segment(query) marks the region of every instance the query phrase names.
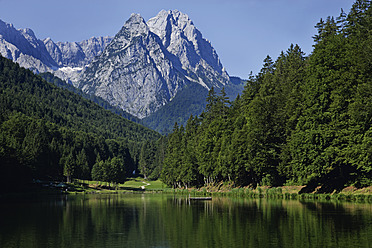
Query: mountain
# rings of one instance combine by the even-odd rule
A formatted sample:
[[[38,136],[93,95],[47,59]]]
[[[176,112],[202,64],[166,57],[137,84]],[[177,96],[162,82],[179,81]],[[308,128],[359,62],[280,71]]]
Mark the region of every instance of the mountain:
[[[244,83],[241,79],[230,77],[222,65],[217,53],[208,40],[204,38],[187,15],[176,10],[172,11],[162,10],[157,16],[146,21],[138,14],[133,14],[114,38],[110,37],[95,37],[79,42],[54,42],[50,37],[40,41],[30,29],[15,29],[13,25],[0,21],[0,54],[37,73],[49,72],[80,89],[87,95],[94,95],[104,100],[113,106],[144,120],[144,123],[155,130],[170,130],[176,120],[180,124],[185,124],[190,114],[197,115],[201,113],[205,106],[205,97],[212,86],[217,92],[224,87],[229,98],[234,99],[243,89]]]
[[[99,55],[107,45],[111,42],[112,38],[110,37],[95,37],[79,42],[54,42],[50,37],[43,40],[38,39],[32,30],[28,28],[24,29],[16,29],[12,24],[8,24],[1,20],[0,21],[0,54],[3,56],[16,62],[25,68],[30,69],[35,73],[50,72],[54,73],[63,79],[71,80],[76,78],[77,74],[82,71],[83,67],[89,64],[95,56]]]
[[[198,84],[203,87],[202,91],[208,91],[212,86],[219,90],[223,87],[229,88],[232,83],[221,63],[216,52],[209,41],[205,39],[187,15],[177,11],[162,11],[147,22],[138,14],[133,14],[105,49],[100,56],[96,57],[92,62],[82,73],[77,86],[87,93],[98,95],[112,104],[119,107],[140,118],[148,117],[172,101],[183,88],[196,89]],[[236,91],[231,94],[236,96]],[[194,93],[198,95],[199,91]]]
[[[21,66],[32,70],[37,73],[47,71],[58,67],[57,63],[53,59],[48,52],[44,44],[41,40],[37,39],[34,33],[31,29],[15,29],[12,24],[8,24],[0,20],[0,53],[2,56],[12,60],[17,63]]]
[[[150,31],[158,35],[161,40],[163,45],[171,55],[175,56],[176,62],[180,62],[185,75],[188,76],[189,80],[196,82],[209,89],[212,86],[220,85],[225,85],[229,82],[229,78],[220,61],[216,52],[209,41],[203,38],[201,32],[195,27],[193,23],[187,15],[182,13],[177,10],[171,11],[162,10],[156,17],[150,19],[147,23],[150,29]]]
[[[83,69],[87,65],[92,61],[95,56],[98,56],[111,41],[113,39],[110,37],[92,37],[92,38],[78,42],[54,42],[49,38],[43,40],[43,41],[48,52],[60,68],[54,72],[55,75],[68,82],[77,81],[79,74]]]
[[[161,106],[167,103],[175,94],[177,89],[186,84],[186,78],[182,77],[181,68],[168,58],[165,48],[162,45],[159,37],[150,31],[149,28],[141,16],[133,14],[109,45],[105,49],[102,54],[91,63],[83,73],[79,82],[79,88],[88,93],[98,95],[112,104],[126,110],[130,113],[141,118],[155,111]]]
[[[43,40],[47,50],[51,56],[58,65],[62,67],[66,66],[73,67],[81,67],[86,65],[90,63],[93,58],[101,53],[106,46],[111,42],[112,38],[110,37],[93,37],[89,39],[79,42],[57,42],[55,43],[49,38]]]

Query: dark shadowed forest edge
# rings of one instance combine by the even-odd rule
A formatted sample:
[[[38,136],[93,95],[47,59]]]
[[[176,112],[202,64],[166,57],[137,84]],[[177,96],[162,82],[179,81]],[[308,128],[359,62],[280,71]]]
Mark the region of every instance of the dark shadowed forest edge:
[[[371,1],[357,0],[347,15],[343,10],[337,18],[329,17],[325,20],[321,19],[316,25],[317,33],[314,37],[314,51],[306,56],[298,45],[292,45],[274,61],[268,55],[258,75],[251,75],[241,96],[232,102],[227,98],[224,88],[217,93],[212,87],[207,96],[204,112],[199,116],[190,116],[185,126],[175,124],[172,133],[164,136],[112,113],[77,95],[57,87],[6,59],[0,58],[0,186],[3,192],[22,191],[33,182],[44,182],[67,181],[71,192],[106,190],[111,193],[132,191],[122,186],[134,174],[143,176],[143,180],[160,180],[170,187],[157,190],[163,192],[193,194],[234,194],[243,196],[296,198],[337,197],[341,199],[346,195],[357,195],[349,200],[370,199],[372,181],[372,17]],[[74,180],[73,179],[105,181],[110,183],[95,185]],[[145,192],[152,191],[144,187]]]

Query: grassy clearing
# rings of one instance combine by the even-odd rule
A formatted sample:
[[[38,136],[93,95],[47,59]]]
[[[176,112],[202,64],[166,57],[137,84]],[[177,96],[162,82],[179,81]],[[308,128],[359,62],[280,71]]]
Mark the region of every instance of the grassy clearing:
[[[155,180],[157,181],[151,181],[147,182],[151,185],[146,186],[146,190],[163,190],[170,187],[168,187],[168,186],[161,181],[159,180]]]
[[[140,191],[161,191],[167,188],[167,186],[159,180],[153,181],[148,180],[144,180],[144,178],[140,177],[136,177],[134,178],[128,178],[124,183],[120,184],[111,183],[98,181],[93,181],[76,179],[73,183],[69,185],[69,192],[86,192],[84,193],[97,192],[114,193]]]
[[[146,186],[148,184],[144,183],[144,179],[139,177],[135,177],[137,178],[128,178],[128,179],[124,184],[120,184],[120,187],[127,188],[136,188],[140,189],[142,186]]]

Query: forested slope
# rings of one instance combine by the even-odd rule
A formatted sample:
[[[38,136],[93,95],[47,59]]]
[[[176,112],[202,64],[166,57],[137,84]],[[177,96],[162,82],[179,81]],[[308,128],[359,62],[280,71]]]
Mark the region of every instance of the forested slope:
[[[105,109],[110,111],[127,119],[137,123],[141,123],[140,119],[128,113],[117,107],[115,107],[111,105],[100,97],[94,95],[90,95],[85,93],[79,89],[74,87],[73,85],[67,83],[61,79],[49,72],[45,72],[47,73],[43,73],[39,74],[42,78],[51,83],[61,88],[66,89],[69,91],[81,96],[84,98],[89,100],[97,104]]]
[[[96,104],[66,90],[61,89],[45,81],[28,70],[21,68],[10,60],[0,57],[0,172],[3,178],[1,182],[3,187],[13,187],[33,179],[42,179],[61,180],[75,178],[92,178],[110,181],[122,181],[128,173],[136,168],[141,146],[145,141],[160,139],[159,134],[147,128],[127,120],[100,107]]]
[[[298,45],[292,45],[274,61],[268,55],[259,74],[250,78],[241,97],[230,103],[223,92],[216,94],[213,90],[209,92],[206,109],[200,117],[190,117],[186,127],[176,125],[170,135],[162,173],[162,177],[165,182],[176,187],[199,186],[228,181],[233,182],[237,186],[252,185],[307,185],[307,190],[312,191],[319,185],[323,187],[317,192],[338,190],[346,185],[364,186],[372,184],[372,23],[371,1],[358,0],[353,5],[349,14],[342,12],[338,18],[329,17],[316,24],[317,33],[314,37],[314,50],[307,58]]]

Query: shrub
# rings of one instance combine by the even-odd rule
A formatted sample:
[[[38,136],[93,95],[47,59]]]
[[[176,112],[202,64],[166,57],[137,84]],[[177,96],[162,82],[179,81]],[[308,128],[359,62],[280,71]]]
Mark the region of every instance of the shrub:
[[[296,193],[292,193],[291,195],[291,199],[297,199],[298,198],[298,194]]]

